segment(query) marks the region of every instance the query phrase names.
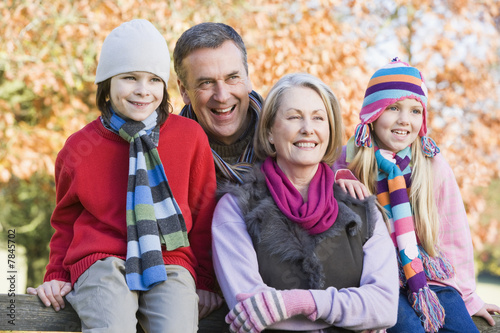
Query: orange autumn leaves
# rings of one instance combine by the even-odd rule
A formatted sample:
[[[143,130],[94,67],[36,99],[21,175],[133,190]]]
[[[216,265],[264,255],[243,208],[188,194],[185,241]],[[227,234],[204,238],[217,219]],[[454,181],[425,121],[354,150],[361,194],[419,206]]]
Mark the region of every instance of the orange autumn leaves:
[[[341,101],[347,135],[352,135],[367,82],[374,71],[395,56],[410,62],[424,73],[429,87],[429,120],[430,134],[440,146],[454,170],[466,204],[476,247],[500,242],[500,236],[484,235],[478,220],[485,208],[482,193],[471,190],[478,185],[486,185],[500,174],[500,63],[498,53],[500,37],[500,13],[496,0],[471,1],[411,0],[380,1],[302,0],[209,1],[177,0],[162,1],[144,0],[97,1],[89,0],[61,1],[11,0],[0,2],[0,170],[0,184],[10,182],[13,178],[29,179],[35,173],[53,174],[55,156],[68,136],[96,117],[94,76],[100,48],[106,35],[122,22],[137,18],[149,19],[164,35],[172,53],[177,39],[184,30],[197,23],[208,21],[224,22],[234,27],[242,36],[247,46],[250,75],[254,89],[265,96],[271,87],[282,75],[293,72],[308,72],[317,76],[330,85]],[[174,73],[168,84],[175,112],[182,108]]]

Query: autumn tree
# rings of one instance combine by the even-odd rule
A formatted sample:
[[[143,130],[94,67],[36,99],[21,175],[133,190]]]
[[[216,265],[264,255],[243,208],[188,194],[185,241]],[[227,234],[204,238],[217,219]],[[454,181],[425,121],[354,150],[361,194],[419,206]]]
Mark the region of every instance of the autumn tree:
[[[417,67],[424,73],[430,92],[430,135],[436,140],[455,171],[467,207],[477,253],[484,261],[499,262],[500,254],[494,254],[493,244],[500,242],[497,217],[480,226],[479,217],[484,210],[484,191],[473,190],[478,186],[487,186],[492,178],[498,178],[500,169],[500,107],[499,66],[500,17],[498,3],[494,0],[470,1],[421,0],[367,1],[343,0],[309,0],[201,1],[188,0],[142,1],[123,0],[113,1],[82,0],[66,1],[7,0],[0,3],[0,150],[0,231],[16,227],[19,242],[26,247],[29,260],[29,285],[40,283],[48,256],[48,242],[52,232],[49,219],[55,203],[53,174],[55,157],[68,136],[96,117],[94,76],[101,45],[108,33],[123,22],[136,18],[149,19],[167,39],[171,53],[180,34],[192,25],[206,21],[224,22],[234,27],[243,37],[247,46],[250,74],[254,89],[265,96],[270,88],[282,75],[293,72],[308,72],[317,76],[330,85],[341,101],[347,134],[352,135],[367,82],[374,71],[397,56]],[[173,98],[174,111],[178,112],[182,106],[173,69],[168,88]]]

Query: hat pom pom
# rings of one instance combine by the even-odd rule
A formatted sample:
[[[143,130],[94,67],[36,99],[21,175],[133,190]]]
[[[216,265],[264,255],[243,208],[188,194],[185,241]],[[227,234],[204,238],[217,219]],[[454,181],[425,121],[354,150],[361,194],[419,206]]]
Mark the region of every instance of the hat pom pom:
[[[424,153],[427,157],[433,157],[440,152],[440,150],[434,140],[429,137],[425,136],[421,136],[422,149]]]
[[[357,147],[361,147],[362,146],[371,148],[372,146],[370,129],[368,124],[361,123],[357,125],[355,132],[355,143]]]

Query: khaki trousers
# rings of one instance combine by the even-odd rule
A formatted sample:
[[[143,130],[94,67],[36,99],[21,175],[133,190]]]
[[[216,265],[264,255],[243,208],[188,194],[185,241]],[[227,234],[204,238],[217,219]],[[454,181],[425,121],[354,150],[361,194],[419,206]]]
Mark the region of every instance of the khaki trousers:
[[[168,280],[157,285],[148,291],[130,291],[126,283],[125,274],[125,260],[113,257],[108,257],[95,263],[79,277],[72,291],[65,297],[78,314],[82,322],[82,333],[95,333],[99,332],[116,333],[136,332],[137,321],[146,332],[159,333],[174,333],[197,332],[198,318],[198,299],[193,278],[186,268],[176,265],[166,265]]]

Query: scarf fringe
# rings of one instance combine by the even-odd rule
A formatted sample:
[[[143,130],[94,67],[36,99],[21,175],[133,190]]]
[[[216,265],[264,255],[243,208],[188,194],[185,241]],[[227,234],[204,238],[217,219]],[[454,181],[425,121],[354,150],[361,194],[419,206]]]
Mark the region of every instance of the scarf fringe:
[[[419,250],[421,255],[425,273],[427,278],[430,280],[440,280],[440,281],[448,279],[453,278],[455,274],[454,268],[450,261],[441,253],[436,257],[432,257],[427,254],[423,247],[419,246]]]
[[[441,281],[453,278],[455,275],[455,270],[453,266],[449,260],[439,251],[437,257],[431,257],[424,249],[421,245],[418,246],[424,269],[424,272],[428,280],[435,281]],[[406,279],[402,265],[400,256],[398,254],[397,258],[398,262],[399,284],[400,288],[406,288]]]
[[[445,310],[441,305],[437,296],[428,286],[422,288],[417,292],[411,292],[408,294],[408,298],[413,308],[419,316],[424,326],[425,332],[438,332],[439,329],[443,327],[445,318]]]

